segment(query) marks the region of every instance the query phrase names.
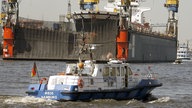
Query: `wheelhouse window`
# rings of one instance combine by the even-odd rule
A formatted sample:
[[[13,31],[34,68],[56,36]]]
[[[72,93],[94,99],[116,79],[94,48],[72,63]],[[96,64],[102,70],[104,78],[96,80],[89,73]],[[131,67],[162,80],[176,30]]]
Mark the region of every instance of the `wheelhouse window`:
[[[77,73],[78,70],[77,69],[76,65],[68,65],[66,71],[66,73]]]
[[[117,76],[120,76],[120,67],[117,67],[117,74],[116,72]]]
[[[124,76],[125,75],[124,68],[125,67],[121,67],[121,76]]]
[[[109,67],[105,67],[103,72],[103,76],[109,76]]]
[[[90,84],[93,85],[94,85],[94,80],[92,79],[90,79]]]
[[[127,75],[132,75],[132,71],[131,71],[130,67],[125,66],[126,72],[127,73],[129,74]]]
[[[115,67],[111,67],[110,70],[110,76],[116,76],[116,68]]]

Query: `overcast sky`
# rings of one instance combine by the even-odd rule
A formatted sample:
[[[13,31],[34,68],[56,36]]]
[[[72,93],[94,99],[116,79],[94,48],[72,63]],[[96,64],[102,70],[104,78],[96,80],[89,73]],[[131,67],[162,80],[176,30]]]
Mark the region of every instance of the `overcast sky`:
[[[67,12],[67,6],[68,0],[17,0],[20,1],[20,12],[19,14],[20,16],[34,19],[46,20],[51,21],[58,21],[59,19],[59,15],[68,13]],[[191,37],[192,31],[192,5],[192,0],[180,0],[178,17],[179,23],[179,41],[184,42],[188,40],[192,43],[192,35]],[[150,7],[152,10],[145,13],[145,15],[146,19],[152,23],[156,24],[157,23],[166,23],[167,21],[168,16],[168,12],[166,8],[164,6],[164,2],[165,4],[166,0],[143,0],[146,1],[141,4],[141,5],[146,7]],[[71,0],[72,8],[72,12],[79,11],[78,0]],[[100,0],[100,2],[99,9],[102,10],[104,5],[105,5],[107,0]]]

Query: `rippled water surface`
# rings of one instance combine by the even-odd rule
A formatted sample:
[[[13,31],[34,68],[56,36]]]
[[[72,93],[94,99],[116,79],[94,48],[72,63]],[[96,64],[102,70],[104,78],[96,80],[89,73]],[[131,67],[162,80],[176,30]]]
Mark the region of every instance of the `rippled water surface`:
[[[118,108],[159,108],[192,108],[192,61],[185,62],[182,64],[164,63],[160,63],[134,64],[130,64],[134,71],[135,70],[141,69],[140,71],[146,70],[149,65],[153,71],[158,74],[159,81],[163,83],[163,86],[155,89],[152,93],[158,98],[158,100],[147,102],[142,102],[135,100],[126,100],[122,101],[112,100],[95,100],[87,102],[70,102],[72,101],[66,102],[60,102],[48,100],[39,99],[31,97],[29,97],[24,93],[27,89],[28,85],[31,81],[30,74],[34,61],[4,61],[0,60],[0,108],[58,108]],[[38,72],[40,76],[47,76],[55,74],[61,72],[65,69],[65,62],[47,61],[36,61]]]

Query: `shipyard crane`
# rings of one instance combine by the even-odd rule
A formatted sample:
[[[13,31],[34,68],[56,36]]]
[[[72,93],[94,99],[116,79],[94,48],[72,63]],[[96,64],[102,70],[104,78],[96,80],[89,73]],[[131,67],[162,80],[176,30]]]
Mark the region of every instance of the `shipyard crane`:
[[[10,26],[10,24],[16,24],[18,21],[18,16],[19,8],[18,4],[19,5],[17,1],[18,0],[2,0],[1,7],[2,8],[1,15],[1,22],[2,26]]]
[[[94,5],[99,3],[99,0],[80,0],[79,5],[80,3],[80,9],[83,10],[94,10]],[[98,10],[97,8],[96,10]]]
[[[14,41],[14,28],[16,24],[17,26],[18,22],[18,16],[19,8],[19,4],[17,0],[2,0],[2,9],[3,7],[1,14],[2,18],[1,20],[3,28],[3,46],[2,44],[3,52],[3,56],[4,58],[9,57],[13,57]]]
[[[167,27],[166,31],[168,35],[173,36],[177,36],[177,25],[178,21],[175,16],[176,16],[176,13],[178,13],[179,1],[180,0],[167,0],[165,6],[166,7],[168,8],[169,14],[168,20]]]

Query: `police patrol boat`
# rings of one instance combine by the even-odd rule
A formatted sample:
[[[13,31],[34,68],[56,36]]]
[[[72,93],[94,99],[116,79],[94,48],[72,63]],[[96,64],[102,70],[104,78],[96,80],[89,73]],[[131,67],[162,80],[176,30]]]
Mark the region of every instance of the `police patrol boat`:
[[[97,63],[93,60],[86,61],[72,64],[67,64],[66,71],[58,73],[57,75],[53,75],[48,78],[50,79],[42,78],[40,81],[40,83],[30,84],[26,92],[29,96],[33,96],[35,97],[61,101],[91,100],[96,99],[114,99],[118,100],[133,99],[143,100],[147,98],[151,93],[154,88],[162,86],[162,83],[159,83],[157,79],[155,74],[149,71],[145,74],[136,72],[132,72],[129,64],[118,60],[111,60],[107,63]]]
[[[36,97],[49,99],[61,101],[72,100],[72,101],[81,100],[104,99],[114,99],[118,100],[131,99],[136,99],[141,100],[145,99],[150,95],[152,90],[157,87],[162,86],[158,81],[153,73],[149,71],[147,74],[136,73],[132,72],[129,64],[115,59],[110,59],[114,57],[111,55],[108,56],[109,62],[101,63],[97,63],[93,58],[94,53],[91,51],[96,47],[100,45],[96,44],[93,44],[89,36],[85,35],[83,30],[79,37],[83,38],[82,39],[79,49],[79,63],[71,63],[67,64],[66,70],[63,72],[56,75],[53,75],[48,78],[44,78],[40,80],[40,83],[30,84],[26,93],[30,96],[34,96]],[[84,58],[86,55],[89,60],[82,62],[82,58],[81,54],[84,54]]]

